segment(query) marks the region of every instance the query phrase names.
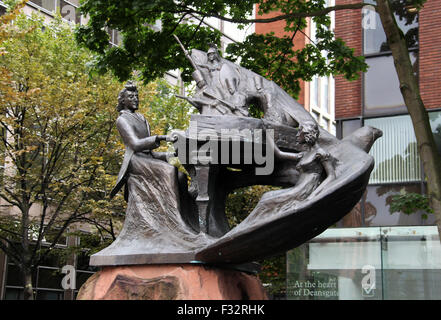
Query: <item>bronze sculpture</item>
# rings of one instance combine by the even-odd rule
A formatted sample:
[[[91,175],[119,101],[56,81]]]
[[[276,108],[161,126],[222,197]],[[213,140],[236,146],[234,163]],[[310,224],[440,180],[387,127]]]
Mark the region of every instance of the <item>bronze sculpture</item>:
[[[319,234],[346,215],[361,198],[374,165],[373,158],[366,153],[381,134],[379,130],[369,127],[362,128],[346,139],[339,140],[318,126],[310,114],[296,101],[274,83],[219,56],[213,46],[207,53],[200,50],[184,51],[195,69],[194,78],[197,83],[197,91],[193,98],[183,97],[195,106],[201,114],[193,116],[188,131],[173,133],[173,138],[164,136],[150,137],[147,121],[136,114],[136,98],[127,97],[127,103],[116,124],[126,146],[126,153],[116,187],[112,192],[112,196],[125,183],[128,194],[127,216],[123,230],[116,241],[109,247],[91,257],[91,265],[118,265],[164,263],[242,264],[279,253],[297,246]],[[267,184],[286,188],[265,194],[248,217],[231,231],[224,213],[226,196],[236,188],[258,184]],[[151,150],[157,146],[159,140],[175,141],[179,158],[191,176],[191,192],[178,176],[177,170],[165,162],[166,154],[156,156]],[[249,117],[248,107],[251,103],[257,105],[265,112],[262,120]],[[266,149],[261,155],[255,151]],[[129,83],[127,90],[134,90]],[[267,162],[261,161],[264,154]]]
[[[128,255],[132,252],[138,255],[139,251],[149,253],[160,253],[166,250],[178,254],[183,251],[193,250],[199,246],[206,243],[206,235],[195,232],[181,219],[181,202],[178,173],[177,168],[171,165],[166,161],[170,154],[151,151],[159,146],[160,141],[173,139],[167,136],[151,136],[149,124],[143,115],[136,112],[138,108],[138,95],[136,86],[130,81],[119,94],[117,108],[120,113],[116,123],[117,128],[126,147],[124,158],[116,184],[111,193],[112,198],[124,185],[127,204],[126,219],[122,230],[117,240],[109,247],[105,249],[117,254],[121,252]]]

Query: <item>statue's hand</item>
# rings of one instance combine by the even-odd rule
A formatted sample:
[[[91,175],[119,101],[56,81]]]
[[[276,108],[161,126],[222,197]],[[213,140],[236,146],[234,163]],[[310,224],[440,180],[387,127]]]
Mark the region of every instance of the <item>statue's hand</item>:
[[[330,158],[330,154],[326,152],[319,152],[315,155],[315,159],[326,161],[327,160]]]
[[[162,141],[167,141],[168,136],[164,135],[157,135],[156,138],[156,142],[159,143]]]
[[[171,142],[173,143],[177,141],[178,139],[178,135],[174,134],[173,134],[169,136],[168,135],[166,140],[167,142]]]
[[[303,155],[303,152],[299,153],[293,154],[293,158],[294,160],[298,160],[302,159]]]

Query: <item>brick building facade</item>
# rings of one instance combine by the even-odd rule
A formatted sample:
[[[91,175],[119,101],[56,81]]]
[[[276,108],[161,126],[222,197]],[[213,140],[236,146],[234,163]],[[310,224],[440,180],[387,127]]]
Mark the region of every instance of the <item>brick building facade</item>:
[[[300,81],[300,92],[297,101],[304,106],[305,109],[309,111],[316,121],[325,129],[335,135],[336,131],[334,104],[334,88],[335,84],[334,77],[321,77],[315,76],[312,81],[308,82],[304,81]],[[293,39],[293,46],[295,50],[299,50],[305,47],[305,45],[315,41],[315,25],[309,17],[307,20],[307,27],[302,32],[298,32]],[[255,24],[255,32],[258,34],[265,34],[273,32],[275,36],[280,37],[286,36],[291,37],[293,32],[289,33],[284,30],[286,22],[283,20],[270,23],[259,23]],[[280,14],[276,12],[272,12],[261,16],[255,16],[258,18],[271,18]],[[331,12],[331,29],[335,29],[335,14]],[[335,4],[335,0],[326,0],[327,5],[331,6]],[[259,11],[257,6],[256,12]]]
[[[296,249],[287,252],[287,299],[301,300],[340,299],[372,300],[393,299],[441,299],[441,291],[437,285],[441,278],[440,264],[441,258],[441,246],[433,215],[420,211],[410,214],[390,212],[392,197],[403,192],[425,194],[426,188],[424,172],[418,153],[412,123],[399,89],[399,84],[392,58],[379,17],[369,4],[374,4],[375,0],[364,0],[367,6],[358,10],[343,10],[335,12],[335,34],[355,50],[355,54],[364,56],[370,68],[355,81],[349,81],[340,76],[335,77],[334,87],[336,132],[338,138],[343,138],[362,126],[370,125],[383,130],[383,137],[376,142],[370,153],[375,158],[375,166],[365,193],[360,201],[349,214],[327,231]],[[418,76],[421,94],[428,112],[436,143],[441,153],[441,93],[439,89],[441,74],[441,5],[439,0],[427,0],[420,12],[410,6],[396,10],[397,22],[406,36],[414,72]],[[312,113],[310,106],[313,82],[302,84],[302,93],[299,100]],[[267,27],[263,24],[256,26],[256,32],[282,32],[284,25],[280,22]],[[362,0],[337,0],[327,2],[327,6],[358,3]],[[299,45],[309,40],[300,38],[293,45]],[[301,291],[301,287],[316,288]]]
[[[341,76],[336,77],[335,94],[335,115],[337,123],[337,134],[340,138],[345,137],[360,126],[370,125],[383,129],[384,135],[375,145],[371,153],[377,161],[366,193],[359,205],[339,225],[347,227],[397,225],[431,225],[435,221],[430,215],[427,220],[424,213],[420,212],[413,215],[405,215],[399,212],[391,214],[390,203],[392,196],[402,191],[420,193],[426,193],[423,170],[418,154],[412,124],[400,92],[392,56],[387,44],[379,16],[367,6],[362,10],[344,10],[336,12],[335,36],[341,38],[360,55],[364,55],[369,68],[366,73],[361,73],[358,80],[348,81]],[[436,141],[441,142],[439,135],[441,125],[438,111],[441,107],[439,85],[441,78],[441,49],[437,40],[441,40],[441,6],[437,0],[428,0],[420,12],[408,6],[402,15],[396,14],[397,21],[408,41],[408,46],[415,73],[418,77],[422,97],[428,111]],[[346,4],[360,2],[357,0],[337,0],[335,4]],[[368,5],[374,1],[367,0]]]
[[[420,11],[419,26],[420,45],[419,48],[419,58],[420,62],[419,67],[419,78],[421,95],[426,107],[430,109],[441,108],[441,93],[440,89],[441,77],[441,30],[441,5],[439,1],[433,0],[429,0],[424,4],[424,9]]]

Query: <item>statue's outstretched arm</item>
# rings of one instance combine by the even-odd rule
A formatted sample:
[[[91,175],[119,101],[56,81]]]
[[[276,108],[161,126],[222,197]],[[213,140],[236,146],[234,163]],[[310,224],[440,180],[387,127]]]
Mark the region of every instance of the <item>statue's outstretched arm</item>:
[[[159,136],[152,136],[140,139],[136,135],[132,125],[123,117],[118,117],[116,125],[118,130],[122,138],[125,145],[129,147],[136,152],[141,152],[146,150],[150,150],[154,149],[158,147],[160,142]]]
[[[276,159],[281,160],[285,160],[298,161],[302,158],[303,154],[301,153],[294,153],[281,151],[275,143],[273,138],[269,136],[266,140],[269,145],[269,150],[274,150],[274,155]]]
[[[177,157],[177,154],[174,152],[157,152],[151,151],[151,154],[154,159],[162,160],[163,161],[168,162],[170,158]]]

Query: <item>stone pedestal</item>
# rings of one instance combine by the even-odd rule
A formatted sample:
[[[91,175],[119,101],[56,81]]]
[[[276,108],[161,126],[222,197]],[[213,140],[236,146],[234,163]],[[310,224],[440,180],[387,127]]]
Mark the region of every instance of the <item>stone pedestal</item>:
[[[81,287],[77,299],[82,300],[265,300],[267,296],[258,278],[252,275],[242,272],[198,265],[142,265],[111,267],[105,267],[100,271],[96,273]]]

